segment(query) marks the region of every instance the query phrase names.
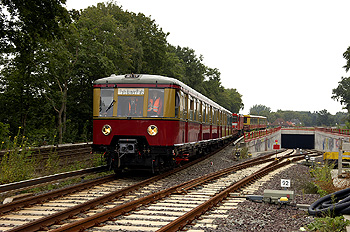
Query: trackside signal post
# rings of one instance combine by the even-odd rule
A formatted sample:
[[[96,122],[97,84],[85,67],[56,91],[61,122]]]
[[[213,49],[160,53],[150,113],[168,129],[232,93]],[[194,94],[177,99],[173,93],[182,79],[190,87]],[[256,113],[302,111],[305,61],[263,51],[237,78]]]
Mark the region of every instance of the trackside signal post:
[[[278,144],[278,140],[275,140],[275,144],[273,146],[274,151],[275,150],[279,150],[280,149],[280,145]]]

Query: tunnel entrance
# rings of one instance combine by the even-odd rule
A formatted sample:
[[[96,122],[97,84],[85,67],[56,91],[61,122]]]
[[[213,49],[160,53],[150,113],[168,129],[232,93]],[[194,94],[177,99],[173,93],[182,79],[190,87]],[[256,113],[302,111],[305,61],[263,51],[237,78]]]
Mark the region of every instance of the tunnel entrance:
[[[298,148],[305,149],[315,149],[315,137],[314,135],[310,135],[292,134],[282,134],[281,139],[282,140],[281,143],[283,148],[292,149]]]

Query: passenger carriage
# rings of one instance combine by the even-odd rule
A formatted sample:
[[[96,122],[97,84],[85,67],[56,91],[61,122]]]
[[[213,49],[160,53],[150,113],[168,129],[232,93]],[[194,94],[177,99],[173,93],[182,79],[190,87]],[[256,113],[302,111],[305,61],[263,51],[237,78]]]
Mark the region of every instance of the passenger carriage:
[[[258,130],[265,129],[266,129],[267,125],[267,118],[263,116],[249,115],[244,115],[244,131]]]

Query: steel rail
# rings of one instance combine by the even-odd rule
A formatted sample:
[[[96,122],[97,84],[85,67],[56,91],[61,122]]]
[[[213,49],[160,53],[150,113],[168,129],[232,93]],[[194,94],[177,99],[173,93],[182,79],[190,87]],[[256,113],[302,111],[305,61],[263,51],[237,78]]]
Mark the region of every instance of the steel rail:
[[[98,166],[100,167],[96,167],[90,168],[74,171],[56,174],[48,176],[41,177],[34,179],[26,180],[18,182],[1,185],[0,186],[0,193],[10,191],[17,190],[41,184],[55,181],[68,178],[86,174],[91,173],[95,173],[102,172],[107,170],[107,166]]]
[[[25,151],[30,151],[31,153],[28,157],[28,158],[32,158],[38,156],[38,155],[42,155],[44,159],[47,159],[48,154],[53,153],[51,152],[61,153],[67,151],[72,151],[87,152],[87,151],[91,152],[91,143],[82,143],[80,144],[69,144],[53,145],[38,147],[30,148],[24,148]],[[14,149],[10,150],[1,150],[0,153],[0,160],[7,154],[11,153],[12,152],[21,152],[24,150],[22,149]],[[62,155],[62,157],[72,155],[70,154],[66,155]]]
[[[127,194],[128,193],[146,185],[156,181],[164,178],[174,173],[184,169],[207,158],[229,146],[233,142],[231,142],[217,150],[212,152],[207,155],[193,161],[182,166],[157,176],[155,176],[136,184],[120,190],[110,193],[76,206],[69,208],[39,219],[22,225],[9,230],[7,231],[23,231],[27,232],[40,230],[57,222],[71,217],[82,212],[90,209],[96,206],[112,200]],[[33,199],[28,203],[25,202],[26,199],[23,199],[20,204],[16,204],[16,202],[14,202],[0,206],[0,213],[9,211],[32,204],[33,204],[60,196],[73,192],[77,191],[79,190],[75,190],[75,186],[71,186],[69,191],[64,189],[56,191],[64,191],[64,193],[57,193],[52,196],[48,196],[47,194],[43,194],[39,200],[37,197],[32,197]],[[104,183],[102,181],[98,183]],[[109,180],[106,179],[105,182]],[[90,185],[92,186],[96,184]]]
[[[84,189],[106,182],[111,181],[115,179],[115,175],[110,175],[99,179],[79,184],[66,188],[55,190],[48,193],[26,198],[21,200],[2,205],[0,205],[0,215],[13,210],[17,210],[23,207],[27,207],[33,204],[46,201],[48,199],[52,199],[58,197]],[[165,177],[173,173],[174,172],[182,170],[211,156],[214,152],[213,152],[196,160],[173,170],[165,173],[160,176]],[[215,152],[220,151],[229,145],[230,143],[216,151]]]
[[[102,212],[72,223],[56,229],[52,230],[52,232],[56,232],[63,231],[67,232],[70,231],[81,231],[90,227],[95,226],[105,221],[118,216],[122,215],[143,205],[151,203],[170,195],[174,193],[178,193],[180,191],[185,187],[189,185],[196,186],[200,185],[203,182],[200,180],[208,177],[206,176],[197,178],[161,191],[127,203]],[[249,161],[235,165],[241,167],[232,171],[240,169],[246,168],[248,162],[252,167],[256,163]],[[209,174],[210,178],[207,181],[217,178],[216,176]],[[222,173],[222,175],[226,175],[228,173]],[[257,158],[261,160],[261,157]],[[17,229],[13,231],[18,231]],[[266,156],[270,156],[270,154]],[[263,159],[267,157],[263,157]]]
[[[230,193],[237,190],[242,187],[255,180],[262,177],[270,172],[288,164],[295,161],[303,159],[305,157],[296,157],[291,160],[289,159],[283,162],[279,162],[279,160],[274,161],[273,163],[266,167],[265,167],[235,183],[225,190],[221,192],[202,204],[166,225],[156,231],[159,232],[171,232],[175,231],[180,230],[187,225],[214,206],[223,200],[227,198]]]
[[[43,194],[22,199],[23,200],[16,201],[9,203],[1,205],[0,206],[0,215],[1,215],[10,211],[13,211],[18,210],[24,207],[27,207],[31,205],[41,203],[46,201],[52,199],[68,194],[85,189],[89,188],[96,185],[111,181],[115,179],[115,175],[110,175],[102,178],[101,178],[83,183],[65,188],[57,190],[56,190]]]

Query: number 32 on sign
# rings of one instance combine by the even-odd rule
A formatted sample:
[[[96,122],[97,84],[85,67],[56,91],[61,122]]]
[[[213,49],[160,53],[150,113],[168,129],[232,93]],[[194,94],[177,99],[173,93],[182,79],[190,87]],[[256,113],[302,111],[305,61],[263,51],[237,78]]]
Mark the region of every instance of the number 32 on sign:
[[[281,179],[281,187],[290,187],[291,182],[290,179]]]

